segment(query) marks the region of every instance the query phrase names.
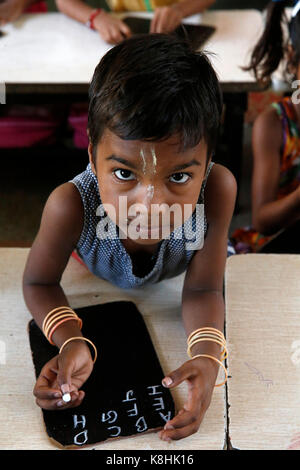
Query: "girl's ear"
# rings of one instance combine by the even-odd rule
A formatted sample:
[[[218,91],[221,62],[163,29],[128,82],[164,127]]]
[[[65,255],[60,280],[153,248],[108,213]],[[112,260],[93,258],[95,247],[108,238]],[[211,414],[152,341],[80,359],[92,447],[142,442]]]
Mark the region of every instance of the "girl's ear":
[[[89,161],[91,166],[91,168],[94,174],[96,175],[96,168],[94,163],[93,152],[94,151],[93,146],[91,142],[92,141],[89,141],[88,148]]]

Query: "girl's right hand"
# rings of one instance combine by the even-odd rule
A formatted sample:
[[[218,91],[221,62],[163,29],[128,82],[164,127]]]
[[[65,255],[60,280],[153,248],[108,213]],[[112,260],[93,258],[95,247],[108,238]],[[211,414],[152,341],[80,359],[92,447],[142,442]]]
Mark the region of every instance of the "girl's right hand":
[[[116,44],[121,42],[128,37],[130,37],[132,33],[130,29],[124,22],[119,19],[114,17],[105,11],[101,11],[101,14],[97,15],[94,21],[94,27],[99,33],[102,39],[107,42],[111,44]]]
[[[33,393],[36,398],[37,405],[44,409],[51,410],[56,410],[76,407],[80,405],[84,397],[85,393],[80,388],[90,375],[93,369],[93,362],[89,348],[85,342],[80,340],[75,340],[70,342],[64,347],[62,352],[45,364],[41,371],[34,388]],[[70,393],[72,400],[66,403],[62,400],[63,393]]]

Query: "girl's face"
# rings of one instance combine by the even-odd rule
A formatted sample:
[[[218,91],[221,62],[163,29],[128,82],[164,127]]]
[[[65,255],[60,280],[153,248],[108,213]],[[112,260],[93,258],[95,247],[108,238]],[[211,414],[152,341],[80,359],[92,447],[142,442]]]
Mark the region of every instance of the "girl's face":
[[[179,143],[176,135],[162,142],[129,141],[121,139],[107,129],[96,147],[95,166],[92,157],[93,147],[89,144],[89,154],[91,166],[98,180],[101,201],[108,215],[126,236],[140,245],[147,245],[156,243],[164,238],[178,226],[182,225],[191,215],[197,203],[206,168],[207,147],[203,139],[198,145],[183,152],[179,150]]]

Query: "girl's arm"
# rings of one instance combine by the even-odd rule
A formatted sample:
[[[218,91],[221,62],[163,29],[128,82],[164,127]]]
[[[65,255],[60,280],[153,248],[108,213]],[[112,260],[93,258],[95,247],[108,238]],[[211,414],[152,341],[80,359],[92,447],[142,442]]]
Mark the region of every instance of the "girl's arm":
[[[211,171],[205,190],[205,207],[208,224],[208,230],[203,249],[195,252],[186,274],[182,295],[182,312],[183,322],[187,336],[198,328],[211,327],[223,331],[224,325],[224,312],[223,283],[227,251],[228,231],[234,209],[237,189],[234,177],[225,167],[215,164]],[[208,358],[201,357],[184,363],[180,368],[167,375],[172,381],[171,387],[176,386],[184,380],[188,380],[189,393],[187,402],[177,416],[167,423],[161,437],[177,440],[185,437],[197,431],[210,403],[218,372],[219,366],[216,362]],[[220,347],[217,343],[203,341],[196,344],[192,347],[192,355],[208,354],[220,359]]]
[[[94,26],[104,41],[115,45],[131,35],[131,30],[124,22],[119,19],[114,17],[105,11],[103,10],[94,18]],[[90,18],[91,14],[95,9],[80,0],[56,0],[56,5],[59,11],[80,22],[86,24]]]
[[[258,231],[266,235],[271,235],[293,223],[300,218],[300,187],[288,195],[277,201],[277,196],[280,173],[280,160],[281,156],[280,151],[283,138],[281,124],[277,114],[275,110],[268,110],[260,115],[255,122],[253,129],[253,163],[252,186],[252,225]]]
[[[87,23],[89,19],[91,14],[95,9],[80,0],[56,0],[56,5],[58,10],[76,20],[82,23]]]
[[[215,3],[215,0],[181,0],[173,5],[164,7],[160,7],[155,9],[153,18],[151,22],[150,33],[159,33],[170,32],[176,29],[180,24],[183,18],[184,18],[203,11]]]
[[[40,328],[47,313],[58,306],[69,305],[61,286],[60,281],[70,256],[80,236],[83,222],[83,210],[79,192],[72,183],[67,183],[55,189],[50,196],[44,208],[39,231],[30,251],[23,276],[23,291],[26,304],[33,317]],[[58,347],[67,339],[69,328],[80,335],[80,331],[74,322],[67,322],[57,329],[53,336],[54,341]]]
[[[80,196],[76,187],[70,182],[57,187],[50,196],[45,206],[39,231],[30,251],[23,276],[23,293],[26,304],[33,317],[40,328],[47,313],[59,306],[68,306],[68,301],[60,284],[61,278],[73,250],[80,236],[83,225],[83,208]],[[89,376],[93,368],[90,351],[85,341],[72,341],[61,352],[45,365],[37,381],[34,392],[39,406],[46,409],[54,409],[61,404],[61,385],[67,385],[72,393],[72,400],[67,406],[77,406],[82,401],[84,394],[78,390],[82,384]],[[68,339],[72,337],[83,336],[76,321],[71,320],[60,325],[53,334],[52,339],[58,348]]]

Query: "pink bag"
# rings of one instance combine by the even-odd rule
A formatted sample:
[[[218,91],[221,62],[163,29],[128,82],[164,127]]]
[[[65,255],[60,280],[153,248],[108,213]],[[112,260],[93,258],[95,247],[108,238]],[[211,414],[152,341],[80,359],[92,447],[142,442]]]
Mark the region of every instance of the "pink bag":
[[[65,114],[61,107],[57,108],[53,106],[4,105],[5,114],[1,113],[2,109],[0,109],[0,148],[12,148],[29,147],[35,145],[45,145],[54,144],[58,138],[59,131],[63,124],[65,119]]]

